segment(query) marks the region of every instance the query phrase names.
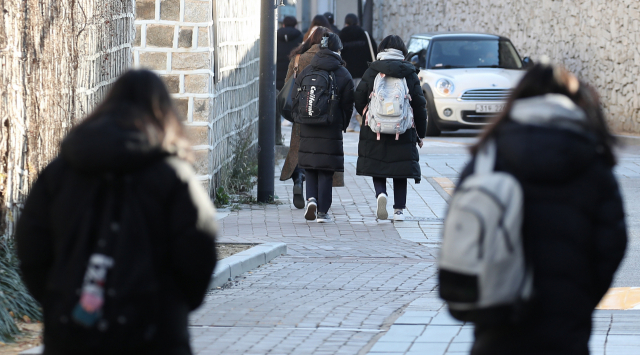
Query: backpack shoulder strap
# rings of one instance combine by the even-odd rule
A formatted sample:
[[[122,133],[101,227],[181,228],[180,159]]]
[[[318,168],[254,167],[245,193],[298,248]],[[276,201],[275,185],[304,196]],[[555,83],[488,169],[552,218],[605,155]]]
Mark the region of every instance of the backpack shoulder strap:
[[[373,48],[370,38],[370,37],[367,31],[364,31],[365,35],[366,35],[369,48],[372,60],[372,62],[376,60],[376,59]]]
[[[474,168],[474,175],[485,174],[491,173],[494,169],[497,151],[495,139],[491,138],[481,148],[477,153]]]
[[[294,65],[294,74],[293,72],[294,79],[297,75],[297,74],[299,66],[299,62],[300,54],[298,54],[297,56],[296,54]]]
[[[331,81],[330,85],[331,85],[330,91],[331,90],[332,99],[335,99],[338,95],[338,88],[336,79],[334,71],[329,71],[330,79]]]

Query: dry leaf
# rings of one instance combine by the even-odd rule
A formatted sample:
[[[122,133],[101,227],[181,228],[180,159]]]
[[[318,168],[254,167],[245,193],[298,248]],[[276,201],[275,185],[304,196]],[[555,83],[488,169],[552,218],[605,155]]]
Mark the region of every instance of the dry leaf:
[[[28,323],[31,323],[31,321],[30,317],[29,317],[26,315],[24,315],[23,318],[24,321]]]

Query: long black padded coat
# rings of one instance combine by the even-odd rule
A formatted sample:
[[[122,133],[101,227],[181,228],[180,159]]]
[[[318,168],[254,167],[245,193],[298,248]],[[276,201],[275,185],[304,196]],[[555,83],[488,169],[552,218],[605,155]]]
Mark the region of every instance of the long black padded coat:
[[[104,188],[101,183],[108,174],[127,176],[146,230],[130,230],[127,238],[117,240],[125,245],[115,248],[115,265],[107,275],[107,284],[110,290],[123,290],[124,285],[108,283],[123,273],[139,272],[136,261],[149,254],[149,249],[139,250],[141,245],[150,245],[137,236],[148,235],[158,283],[158,303],[156,335],[149,349],[119,349],[118,354],[145,354],[190,355],[188,324],[188,314],[202,303],[216,262],[215,243],[216,224],[215,209],[189,163],[164,151],[156,144],[151,144],[141,132],[120,127],[113,118],[121,116],[120,112],[86,122],[72,131],[62,143],[60,156],[55,159],[41,172],[28,197],[16,231],[17,248],[23,279],[32,295],[43,305],[45,355],[98,354],[113,354],[108,344],[88,344],[82,326],[61,333],[61,325],[71,322],[60,295],[75,293],[76,287],[80,287],[95,240],[92,235],[80,232],[80,225],[92,218],[91,210],[99,208],[93,206],[100,201],[94,198]],[[109,291],[104,307],[110,305],[110,297],[119,293]],[[114,339],[113,346],[118,346],[118,339]],[[138,223],[132,228],[141,228]]]
[[[283,27],[277,30],[277,54],[276,85],[276,89],[281,90],[284,85],[290,61],[289,59],[289,55],[302,41],[303,34],[294,27]]]
[[[419,164],[419,154],[417,148],[418,137],[424,138],[426,133],[426,102],[420,84],[415,66],[408,62],[401,60],[377,60],[369,66],[355,92],[355,108],[361,114],[369,101],[369,97],[373,89],[374,80],[379,72],[392,77],[405,78],[412,98],[411,103],[414,115],[415,129],[411,129],[400,135],[399,140],[395,141],[395,135],[381,134],[381,139],[377,141],[377,134],[363,124],[360,131],[360,137],[358,149],[357,175],[388,178],[414,178],[418,183],[421,179],[421,172]]]
[[[346,26],[340,31],[339,36],[343,45],[341,56],[346,63],[346,67],[354,79],[355,78],[361,78],[367,69],[369,63],[374,61],[371,55],[371,49],[373,49],[374,57],[377,53],[377,45],[369,33],[372,46],[372,48],[370,49],[365,32],[360,26],[354,25],[352,26]]]
[[[497,128],[496,139],[498,150],[496,170],[509,172],[521,183],[524,194],[524,220],[522,230],[526,258],[533,264],[534,296],[528,316],[521,324],[492,325],[490,319],[480,321],[475,324],[475,342],[471,355],[543,354],[548,355],[585,355],[589,354],[588,343],[592,327],[591,318],[593,310],[607,291],[612,281],[614,273],[623,257],[627,239],[622,200],[611,166],[606,164],[594,137],[567,130],[508,122]],[[462,172],[461,181],[473,172],[473,160]]]
[[[340,56],[328,49],[322,49],[315,56],[310,63],[297,77],[294,88],[294,93],[298,88],[303,77],[314,68],[334,72],[340,98],[339,108],[335,113],[331,125],[325,126],[300,124],[300,142],[298,158],[298,167],[305,169],[312,169],[339,172],[344,172],[343,130],[345,130],[353,110],[353,84],[352,77],[344,66]],[[297,100],[294,100],[293,110],[295,119],[297,111]]]

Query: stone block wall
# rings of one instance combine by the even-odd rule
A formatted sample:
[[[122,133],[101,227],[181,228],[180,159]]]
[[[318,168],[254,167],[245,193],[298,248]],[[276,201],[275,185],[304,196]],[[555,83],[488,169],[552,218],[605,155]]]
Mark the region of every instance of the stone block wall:
[[[214,0],[137,0],[135,25],[137,30],[134,45],[134,66],[152,69],[164,79],[187,126],[187,134],[196,153],[196,170],[203,183],[213,192],[225,165],[233,157],[233,139],[240,130],[257,130],[258,70],[259,50],[257,44],[259,37],[259,16],[260,4],[258,0],[218,1]]]
[[[543,55],[549,56],[553,62],[563,64],[582,79],[596,87],[602,97],[603,105],[612,129],[618,132],[640,133],[640,85],[636,79],[640,68],[640,3],[636,0],[543,0],[537,1],[517,0],[385,0],[375,1],[374,20],[374,36],[378,42],[388,34],[397,34],[407,41],[413,33],[433,31],[473,31],[499,34],[510,38],[522,56],[539,57]]]

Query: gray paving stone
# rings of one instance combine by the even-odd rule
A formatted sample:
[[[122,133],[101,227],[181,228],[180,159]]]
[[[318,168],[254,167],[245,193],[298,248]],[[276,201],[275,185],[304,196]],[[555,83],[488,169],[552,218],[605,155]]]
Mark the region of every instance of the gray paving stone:
[[[203,306],[192,314],[190,330],[196,354],[357,354],[364,348],[371,348],[371,354],[467,354],[473,341],[473,326],[452,319],[437,292],[436,258],[441,241],[441,231],[448,198],[426,180],[430,177],[448,177],[454,181],[467,160],[466,154],[443,156],[430,156],[422,165],[423,178],[421,185],[410,181],[406,215],[411,219],[404,222],[377,221],[375,194],[371,178],[355,176],[356,157],[347,155],[345,159],[345,187],[334,188],[331,212],[336,220],[332,223],[320,224],[304,220],[302,211],[292,207],[292,182],[276,182],[276,193],[283,205],[244,205],[240,211],[226,211],[219,221],[221,232],[218,240],[222,242],[251,243],[284,242],[289,252],[252,271],[236,277],[223,289],[210,291]],[[636,354],[640,346],[635,339],[640,339],[638,313],[629,311],[595,311],[594,316],[594,335],[590,343],[594,354],[604,354],[605,342],[608,354]],[[345,145],[357,143],[357,135],[345,134]],[[393,204],[393,191],[389,180],[389,207]]]

